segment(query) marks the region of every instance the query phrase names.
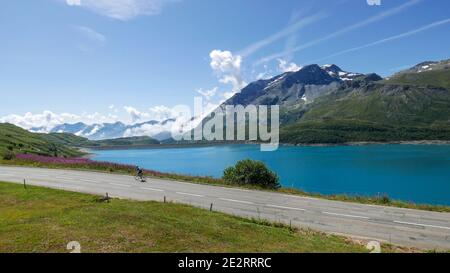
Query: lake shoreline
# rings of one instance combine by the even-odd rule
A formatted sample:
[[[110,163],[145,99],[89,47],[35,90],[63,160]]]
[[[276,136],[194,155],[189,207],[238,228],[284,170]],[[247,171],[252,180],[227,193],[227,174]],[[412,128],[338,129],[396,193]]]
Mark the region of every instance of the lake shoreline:
[[[110,146],[94,147],[85,147],[79,148],[79,150],[88,154],[83,157],[91,158],[94,151],[99,150],[99,151],[106,150],[123,150],[146,149],[161,149],[184,148],[211,147],[215,146],[236,145],[260,145],[263,143],[247,142],[215,142],[211,143],[197,143],[175,144],[165,144],[143,145]],[[297,144],[287,143],[280,143],[279,146],[290,147],[330,147],[349,146],[394,145],[450,145],[450,141],[432,140],[419,140],[415,141],[400,141],[378,142],[367,141],[355,142],[333,143],[321,143],[313,144],[301,143]]]
[[[270,169],[278,174],[283,187],[299,189],[303,191],[325,194],[342,194],[371,196],[378,195],[386,195],[393,198],[418,203],[441,204],[450,204],[448,198],[442,195],[450,192],[450,186],[445,182],[446,177],[450,177],[448,153],[450,146],[441,146],[437,144],[449,144],[441,141],[407,141],[409,142],[386,143],[361,142],[344,145],[328,145],[315,147],[283,144],[276,152],[270,153],[261,152],[258,145],[207,145],[212,148],[204,148],[197,146],[181,149],[163,149],[119,150],[91,151],[96,154],[92,159],[96,161],[106,161],[124,164],[138,165],[144,168],[166,173],[173,173],[191,176],[205,176],[220,178],[227,167],[233,166],[236,162],[247,158],[264,162]],[[426,186],[431,178],[434,187]]]

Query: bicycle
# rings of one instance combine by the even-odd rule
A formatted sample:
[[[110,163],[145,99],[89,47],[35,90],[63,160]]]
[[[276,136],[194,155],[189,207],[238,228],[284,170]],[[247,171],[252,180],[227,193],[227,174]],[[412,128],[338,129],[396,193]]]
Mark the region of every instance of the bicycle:
[[[146,182],[146,178],[142,175],[136,175],[135,178],[136,181],[145,182]]]

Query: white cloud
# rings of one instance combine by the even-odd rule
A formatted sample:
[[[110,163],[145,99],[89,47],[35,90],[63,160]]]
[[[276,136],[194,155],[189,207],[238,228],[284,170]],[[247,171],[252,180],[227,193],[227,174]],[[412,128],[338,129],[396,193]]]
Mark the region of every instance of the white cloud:
[[[239,51],[239,55],[246,57],[254,53],[260,49],[277,41],[280,39],[290,35],[313,23],[321,20],[327,17],[326,13],[320,12],[321,13],[314,14],[310,16],[306,17],[291,24],[287,27],[278,32],[267,37],[248,46],[244,50]]]
[[[224,92],[222,95],[223,99],[226,100],[231,99],[229,98],[234,97],[232,96],[236,94],[237,93],[230,91],[232,92]]]
[[[319,61],[333,57],[356,51],[363,49],[381,44],[387,43],[392,41],[408,37],[427,30],[433,28],[450,23],[450,18],[443,20],[432,23],[427,25],[407,32],[397,35],[386,38],[367,44],[361,46],[355,47],[338,52],[325,57],[314,60],[314,62]]]
[[[279,70],[284,73],[285,72],[295,72],[301,69],[302,68],[293,62],[288,63],[286,60],[282,59],[278,59],[279,64],[278,65]]]
[[[411,0],[399,6],[386,11],[371,17],[362,21],[341,29],[323,37],[295,47],[293,48],[288,48],[287,50],[266,56],[258,60],[254,65],[259,65],[266,62],[287,56],[315,45],[319,44],[323,42],[340,36],[373,23],[380,21],[396,14],[400,13],[406,9],[423,1],[424,0]]]
[[[126,21],[134,18],[140,16],[144,16],[155,15],[160,13],[164,5],[168,3],[176,2],[181,0],[65,0],[67,5],[72,6],[82,7],[92,11],[96,13],[116,19]]]
[[[213,88],[208,90],[198,89],[197,92],[201,95],[208,101],[210,101],[212,97],[214,97],[216,95],[218,88],[219,87],[215,87]]]
[[[132,124],[133,123],[144,120],[145,119],[149,117],[150,116],[146,113],[141,112],[139,111],[135,108],[131,106],[124,106],[124,110],[127,112],[131,119]]]
[[[152,120],[159,121],[163,121],[177,117],[179,113],[172,108],[162,105],[156,106],[143,111],[140,111],[135,108],[131,106],[125,106],[124,109],[128,115],[130,119],[129,123],[144,122]]]
[[[131,128],[126,130],[124,133],[123,137],[144,136],[154,136],[161,133],[166,132],[171,132],[173,126],[173,122],[167,122],[163,124],[160,124],[162,123],[151,125],[153,124],[145,124],[138,127]]]
[[[179,106],[171,108],[163,105],[152,107],[144,111],[140,111],[131,106],[125,106],[123,112],[119,115],[114,114],[117,112],[106,114],[96,113],[86,113],[78,114],[64,113],[58,114],[47,110],[37,114],[27,113],[23,115],[11,114],[0,118],[0,123],[10,123],[28,130],[33,129],[38,132],[47,133],[56,126],[66,123],[71,124],[82,122],[88,125],[120,122],[130,125],[135,125],[140,122],[155,121],[160,122],[155,124],[145,124],[131,128],[124,132],[124,137],[145,135],[152,136],[164,132],[174,132],[174,134],[187,131],[194,128],[208,113],[218,107],[218,105],[205,101],[202,115],[197,117],[192,117],[190,111],[188,115],[180,110]],[[119,109],[111,104],[110,111]],[[95,130],[89,133],[94,134]],[[101,128],[101,125],[96,128]],[[128,115],[121,115],[126,113]],[[89,137],[89,135],[84,136]]]
[[[240,91],[246,84],[242,77],[241,73],[242,57],[238,55],[233,55],[230,51],[214,50],[210,52],[211,63],[210,64],[211,68],[215,71],[219,78],[219,81],[224,84],[231,84],[232,88],[232,92],[236,93]]]
[[[0,123],[10,123],[16,125],[25,129],[30,129],[36,127],[42,127],[42,132],[47,132],[57,125],[65,123],[70,123],[83,122],[88,124],[97,123],[108,122],[112,122],[116,120],[118,116],[110,115],[103,115],[99,113],[95,113],[91,114],[85,113],[78,115],[69,113],[65,113],[57,114],[50,111],[46,110],[41,113],[34,114],[29,112],[24,114],[25,115],[11,114],[0,118]]]
[[[252,70],[252,75],[254,80],[263,80],[272,78],[273,76],[274,71],[273,70],[269,68],[267,64],[264,64],[263,67],[264,70],[262,71],[258,71],[255,69]]]
[[[176,118],[178,113],[172,108],[162,105],[158,106],[157,106],[149,108],[148,116],[149,116],[154,120],[163,121],[169,119]]]
[[[256,80],[265,80],[269,79],[273,77],[272,75],[265,71],[263,72],[261,72],[256,75]]]
[[[81,0],[66,0],[66,3],[70,6],[80,6],[81,4]]]
[[[106,42],[106,37],[102,34],[98,32],[91,28],[84,26],[73,26],[74,29],[79,33],[89,39],[95,42],[102,43],[102,44]]]

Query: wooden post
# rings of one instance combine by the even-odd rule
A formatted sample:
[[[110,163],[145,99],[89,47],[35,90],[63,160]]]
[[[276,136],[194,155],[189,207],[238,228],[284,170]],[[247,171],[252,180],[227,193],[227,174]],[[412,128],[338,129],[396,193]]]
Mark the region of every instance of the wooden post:
[[[164,203],[166,203],[166,196],[164,196]]]
[[[213,209],[213,203],[211,203],[210,208],[211,213]]]
[[[27,180],[23,179],[23,183],[24,189],[27,189],[26,185],[26,181]]]

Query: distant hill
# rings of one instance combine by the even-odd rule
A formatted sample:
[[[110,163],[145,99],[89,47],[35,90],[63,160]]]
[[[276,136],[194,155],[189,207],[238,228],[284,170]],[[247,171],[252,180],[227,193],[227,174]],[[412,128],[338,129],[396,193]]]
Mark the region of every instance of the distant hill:
[[[0,125],[0,157],[2,158],[7,153],[25,153],[49,156],[70,157],[82,155],[78,150],[69,147],[59,141],[56,141],[56,137],[49,137],[42,134],[28,132],[28,131],[11,124],[4,123]]]
[[[347,72],[335,65],[308,65],[295,72],[284,73],[269,80],[261,80],[251,83],[220,106],[240,104],[244,105],[280,105],[280,141],[286,143],[337,143],[361,141],[436,140],[450,140],[450,60],[437,62],[425,62],[385,79],[375,74],[366,74]]]
[[[7,153],[17,154],[19,153],[34,154],[57,157],[74,157],[83,155],[79,148],[127,147],[136,146],[147,146],[160,144],[159,141],[148,136],[112,139],[95,141],[90,140],[86,138],[67,133],[33,133],[11,124],[5,123],[0,123],[0,160]]]
[[[41,134],[42,137],[51,141],[62,145],[66,145],[72,147],[85,148],[108,147],[136,146],[156,145],[161,143],[157,140],[148,136],[134,137],[120,138],[100,140],[90,140],[86,138],[67,133],[51,133],[49,134]]]
[[[157,140],[147,136],[143,136],[141,137],[133,137],[125,138],[109,139],[105,140],[91,141],[87,144],[83,144],[84,146],[97,147],[110,147],[131,146],[140,146],[157,145],[161,143]]]

